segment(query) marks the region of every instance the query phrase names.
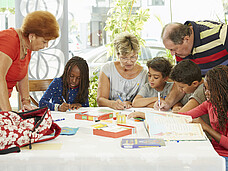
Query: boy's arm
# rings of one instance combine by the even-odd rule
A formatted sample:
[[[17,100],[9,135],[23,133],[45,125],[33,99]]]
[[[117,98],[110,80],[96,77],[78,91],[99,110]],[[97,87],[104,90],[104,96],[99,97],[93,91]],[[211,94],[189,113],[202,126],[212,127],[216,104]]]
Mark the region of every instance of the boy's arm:
[[[198,106],[199,105],[200,105],[198,101],[193,98],[192,98],[177,112],[182,112],[183,113],[188,111]]]
[[[144,96],[138,95],[134,98],[132,105],[134,107],[146,107],[150,104],[156,102],[158,98],[156,97],[152,97],[146,98],[142,97]]]
[[[172,108],[172,112],[174,113],[178,113],[181,108],[183,107],[183,104],[180,102],[176,103]]]
[[[161,99],[161,103],[160,110],[165,111],[169,110],[172,106],[178,102],[183,98],[185,94],[182,92],[180,92],[176,84],[174,82],[172,89],[168,95],[165,99],[165,101],[162,101]],[[157,101],[154,105],[154,109],[157,110],[159,110],[159,105]]]
[[[154,108],[154,106],[155,102],[153,102],[151,103],[144,107],[150,108]]]
[[[154,104],[158,101],[158,97],[155,97],[156,99],[157,100],[152,102],[146,106],[144,107],[150,108],[154,108]],[[164,101],[165,99],[164,98],[160,98],[160,101]]]

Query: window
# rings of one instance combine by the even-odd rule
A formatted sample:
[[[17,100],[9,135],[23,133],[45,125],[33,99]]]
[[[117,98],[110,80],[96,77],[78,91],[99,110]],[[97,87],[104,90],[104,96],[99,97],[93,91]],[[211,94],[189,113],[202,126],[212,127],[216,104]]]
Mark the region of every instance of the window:
[[[147,3],[148,1],[148,6],[164,6],[165,4],[165,0],[148,0]]]

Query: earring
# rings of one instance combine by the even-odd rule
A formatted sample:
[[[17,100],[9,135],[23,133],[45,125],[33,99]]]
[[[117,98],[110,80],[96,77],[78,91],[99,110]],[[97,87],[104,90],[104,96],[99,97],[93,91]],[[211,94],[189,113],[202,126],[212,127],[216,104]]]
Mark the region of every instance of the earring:
[[[32,41],[31,39],[29,40],[30,42],[31,45],[31,41]]]

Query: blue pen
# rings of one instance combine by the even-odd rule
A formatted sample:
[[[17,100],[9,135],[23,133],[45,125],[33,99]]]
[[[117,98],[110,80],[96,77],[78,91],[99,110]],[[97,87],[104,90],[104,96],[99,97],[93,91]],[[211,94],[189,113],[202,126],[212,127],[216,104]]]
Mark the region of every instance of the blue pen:
[[[64,97],[62,96],[61,96],[65,104],[66,103],[67,103]]]
[[[119,99],[123,102],[123,100],[119,94],[118,95]],[[123,107],[126,108],[126,106]]]
[[[61,96],[63,100],[64,103],[67,103],[64,97],[62,96]],[[69,109],[68,109],[69,111],[71,110]]]
[[[123,101],[120,95],[118,94],[119,99],[123,102]]]
[[[58,121],[62,121],[66,119],[64,118],[60,118],[62,119],[58,119],[54,120],[54,122]]]

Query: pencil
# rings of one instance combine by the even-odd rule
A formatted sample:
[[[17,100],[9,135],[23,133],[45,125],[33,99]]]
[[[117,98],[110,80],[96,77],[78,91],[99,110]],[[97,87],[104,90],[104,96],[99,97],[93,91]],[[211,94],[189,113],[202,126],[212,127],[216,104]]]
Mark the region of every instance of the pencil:
[[[120,95],[118,94],[119,99],[123,102],[123,101]]]
[[[62,96],[61,96],[63,100],[64,103],[67,103],[64,97]],[[70,110],[70,108],[68,107],[69,112]],[[68,106],[69,106],[69,105],[68,104]]]
[[[63,102],[66,103],[67,103],[64,97],[62,95]]]
[[[119,94],[118,95],[119,99],[123,102],[123,100]],[[123,107],[126,108],[126,106]]]
[[[160,92],[158,92],[158,100],[159,110],[160,112],[160,105],[161,107],[160,98]]]

